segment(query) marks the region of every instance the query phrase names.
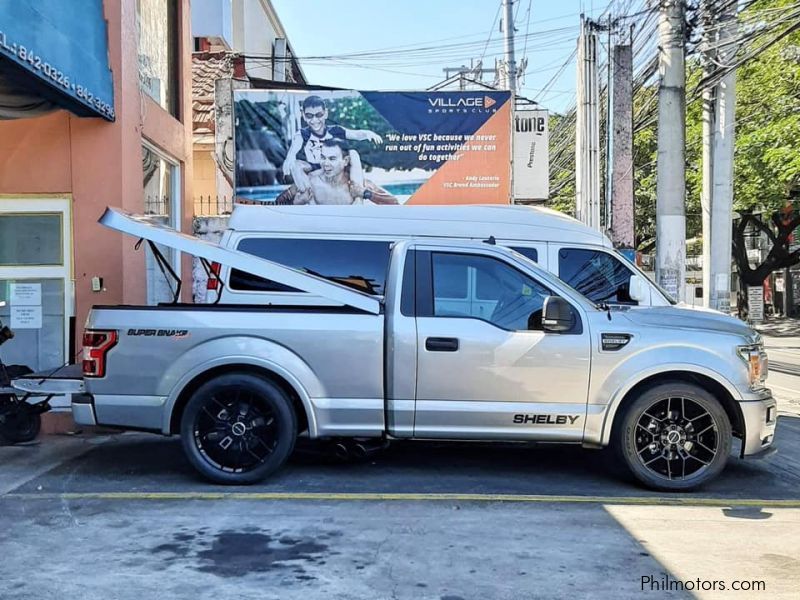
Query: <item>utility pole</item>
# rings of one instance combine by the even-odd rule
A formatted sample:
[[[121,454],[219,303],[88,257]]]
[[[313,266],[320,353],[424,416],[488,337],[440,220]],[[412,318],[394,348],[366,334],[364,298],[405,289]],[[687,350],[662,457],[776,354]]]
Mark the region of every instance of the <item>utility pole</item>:
[[[598,90],[597,47],[597,39],[596,24],[581,14],[581,25],[577,57],[576,151],[576,217],[590,227],[601,230],[600,213],[600,172]]]
[[[736,72],[732,69],[714,87],[703,89],[703,138],[702,193],[701,200],[703,220],[703,305],[724,312],[730,311],[730,281],[731,269],[734,138]],[[703,61],[703,76],[708,77],[721,65],[731,64],[735,59],[736,48],[732,41],[736,33],[736,3],[731,3],[720,13],[710,5],[709,0],[704,0],[703,13],[704,44]]]
[[[609,15],[607,23],[607,61],[606,100],[606,149],[605,180],[605,227],[606,231],[611,231],[613,224],[612,201],[613,180],[612,173],[614,148],[613,144],[614,136],[614,116],[612,101],[613,103],[613,85],[614,63],[612,56],[612,17]]]
[[[514,33],[513,10],[514,0],[503,0],[503,6],[504,16],[503,20],[504,32],[504,44],[506,68],[506,82],[505,88],[512,92],[512,106],[513,104],[513,98],[516,94],[516,83],[517,75],[516,64],[514,54]]]
[[[656,248],[656,278],[659,284],[677,300],[684,300],[685,276],[685,129],[685,42],[684,19],[685,8],[682,0],[661,0],[659,20],[659,93],[657,171]]]
[[[612,241],[617,248],[633,249],[635,244],[634,235],[634,201],[633,168],[633,100],[632,84],[633,74],[632,45],[616,45],[613,50],[613,154],[612,177],[612,214],[611,225]]]

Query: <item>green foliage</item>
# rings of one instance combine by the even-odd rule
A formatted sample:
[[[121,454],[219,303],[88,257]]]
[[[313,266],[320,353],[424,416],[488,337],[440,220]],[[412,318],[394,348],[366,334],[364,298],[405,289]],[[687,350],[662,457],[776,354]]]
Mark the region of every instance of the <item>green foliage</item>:
[[[758,56],[737,68],[734,181],[734,209],[772,211],[784,205],[791,194],[800,194],[800,31],[795,31]],[[655,240],[657,127],[656,121],[640,117],[641,122],[635,123],[634,146],[634,170],[636,241],[638,250],[650,251]],[[690,57],[687,61],[686,158],[686,196],[687,240],[702,235],[701,201],[702,183],[702,102],[694,92],[702,74],[698,57]],[[574,205],[574,184],[559,188],[559,182],[566,178],[566,169],[550,168],[551,189],[559,190],[550,198],[552,207],[572,213]],[[657,83],[639,88],[634,100],[634,115],[643,115],[656,99]],[[759,20],[754,16],[749,18],[747,13],[789,6],[795,0],[761,0],[749,5],[743,15],[751,24]],[[574,153],[574,138],[569,152]],[[569,168],[574,170],[574,159]]]
[[[575,213],[575,154],[573,129],[568,127],[565,120],[571,117],[554,113],[549,116],[548,128],[551,133],[549,141],[550,174],[550,207],[570,215]]]
[[[800,32],[795,32],[737,70],[737,106],[735,158],[735,208],[772,210],[784,206],[790,193],[800,185],[800,74]],[[758,3],[756,7],[765,8],[789,5],[789,0],[772,0]]]

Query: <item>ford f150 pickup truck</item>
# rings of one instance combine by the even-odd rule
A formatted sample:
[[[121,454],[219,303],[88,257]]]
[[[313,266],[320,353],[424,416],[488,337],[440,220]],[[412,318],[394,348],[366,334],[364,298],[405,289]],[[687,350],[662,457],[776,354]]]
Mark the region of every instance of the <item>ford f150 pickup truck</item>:
[[[152,243],[195,255],[207,265],[215,262],[327,299],[326,306],[191,304],[93,307],[85,326],[83,368],[85,395],[74,397],[73,413],[77,422],[180,435],[188,460],[205,477],[221,484],[245,484],[259,481],[285,464],[298,437],[534,441],[581,444],[591,448],[615,447],[620,460],[642,484],[655,489],[679,491],[692,489],[719,475],[731,453],[733,438],[741,439],[741,458],[768,453],[774,441],[777,406],[764,382],[768,368],[760,337],[744,323],[720,313],[677,307],[610,307],[592,302],[520,254],[492,243],[431,239],[398,241],[392,245],[383,295],[367,295],[362,281],[333,281],[189,236],[115,209],[108,209],[100,223]]]

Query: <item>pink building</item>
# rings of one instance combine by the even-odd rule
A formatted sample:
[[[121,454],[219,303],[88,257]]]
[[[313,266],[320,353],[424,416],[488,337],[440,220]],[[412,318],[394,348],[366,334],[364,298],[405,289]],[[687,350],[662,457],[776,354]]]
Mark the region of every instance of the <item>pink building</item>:
[[[152,303],[166,298],[161,275],[144,250],[134,251],[135,241],[96,224],[107,204],[135,212],[153,213],[176,228],[191,232],[192,196],[191,20],[189,0],[72,0],[68,3],[51,0],[18,0],[0,7],[0,119],[0,169],[0,301],[7,302],[0,315],[18,335],[1,349],[4,362],[26,364],[37,370],[51,369],[76,359],[87,312],[93,304]],[[94,15],[97,25],[76,42],[76,56],[69,56],[71,48],[58,49],[63,37],[55,33],[53,45],[45,37],[49,21],[85,28]],[[109,90],[113,79],[113,100],[107,103],[76,81],[91,79],[88,67],[99,61],[100,82],[110,69]],[[43,24],[37,43],[21,40],[39,16]],[[172,257],[176,270],[190,273],[189,257]],[[88,48],[107,48],[107,55],[81,56]],[[24,20],[28,25],[14,33],[13,18]],[[41,14],[49,9],[64,15]]]

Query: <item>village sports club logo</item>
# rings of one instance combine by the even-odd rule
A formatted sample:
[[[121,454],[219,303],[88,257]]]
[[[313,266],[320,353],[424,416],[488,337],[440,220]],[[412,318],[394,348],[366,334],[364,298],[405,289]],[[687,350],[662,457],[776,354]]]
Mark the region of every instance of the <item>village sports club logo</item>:
[[[498,110],[492,107],[498,102],[491,97],[485,96],[478,96],[474,97],[445,98],[441,97],[427,99],[429,104],[428,113],[494,113]]]

